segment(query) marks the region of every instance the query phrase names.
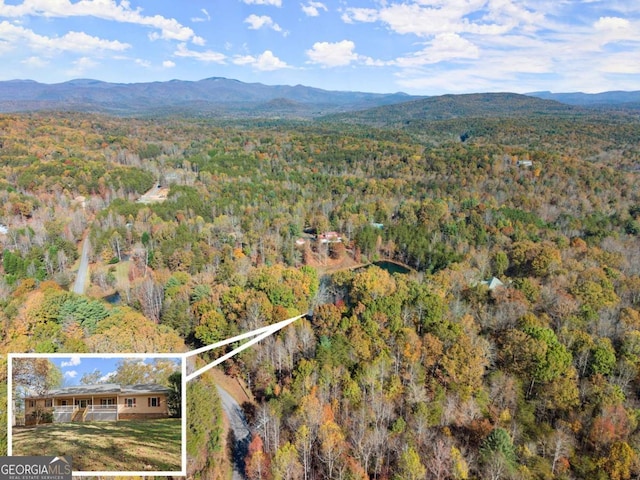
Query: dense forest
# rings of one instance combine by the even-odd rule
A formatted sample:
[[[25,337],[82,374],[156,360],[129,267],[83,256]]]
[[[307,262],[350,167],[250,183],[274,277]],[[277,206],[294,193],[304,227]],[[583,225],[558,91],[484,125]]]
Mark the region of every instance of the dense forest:
[[[632,114],[545,110],[542,103],[517,115],[436,115],[424,117],[407,110],[405,122],[394,107],[389,123],[366,114],[312,121],[199,119],[175,117],[126,119],[79,113],[28,113],[0,116],[0,212],[2,259],[0,289],[1,352],[182,352],[303,313],[312,314],[223,364],[225,372],[243,382],[256,401],[243,404],[253,435],[242,464],[247,479],[627,479],[640,477],[640,189],[640,120]],[[207,376],[189,384],[189,474],[195,478],[229,478],[230,464],[221,409],[203,409],[200,399],[217,400],[213,379]],[[91,277],[83,296],[70,290],[85,236],[91,244]],[[142,195],[150,189],[161,194],[148,202]],[[389,264],[405,267],[402,273],[390,273]]]

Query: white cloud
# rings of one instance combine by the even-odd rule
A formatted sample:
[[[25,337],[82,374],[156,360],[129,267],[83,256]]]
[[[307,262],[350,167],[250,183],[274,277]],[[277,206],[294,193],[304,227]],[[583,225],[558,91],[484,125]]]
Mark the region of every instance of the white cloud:
[[[64,372],[64,377],[72,379],[76,377],[78,374],[78,372],[74,370],[72,370]]]
[[[328,9],[325,4],[315,1],[309,1],[306,5],[301,3],[301,8],[304,13],[308,16],[313,17],[319,16],[320,14],[319,10],[322,9],[327,13]]]
[[[269,71],[281,69],[290,67],[285,62],[274,56],[272,52],[266,49],[257,59],[254,65],[255,68],[262,71]]]
[[[191,21],[195,23],[200,22],[210,21],[211,19],[210,15],[206,9],[202,8],[201,11],[203,13],[204,17],[195,17],[191,18]]]
[[[83,32],[75,32],[71,31],[59,38],[59,43],[56,37],[52,39],[53,43],[58,43],[54,48],[59,48],[67,50],[80,51],[111,50],[116,51],[122,51],[130,48],[130,45],[116,40],[106,40],[91,36]]]
[[[488,12],[482,17],[482,21],[491,21],[503,26],[508,31],[516,28],[520,31],[534,32],[539,26],[545,24],[548,26],[550,22],[546,19],[545,12],[545,7],[541,2],[536,4],[537,11],[529,8],[524,4],[508,0],[490,0],[487,6]]]
[[[371,23],[376,21],[380,18],[377,10],[369,8],[348,8],[341,17],[342,21],[346,23],[351,23],[360,22]]]
[[[444,61],[463,59],[475,59],[479,57],[479,48],[471,42],[454,33],[444,33],[435,36],[426,48],[409,56],[399,58],[395,63],[401,67],[409,67],[436,63]]]
[[[93,58],[86,57],[82,57],[72,62],[73,68],[67,71],[67,75],[75,77],[83,75],[86,71],[90,70],[99,65]]]
[[[81,360],[79,356],[72,356],[69,361],[62,361],[60,365],[61,365],[62,368],[74,366],[77,366],[81,364]]]
[[[209,50],[203,51],[196,51],[188,49],[185,43],[180,43],[173,55],[180,57],[193,58],[200,61],[208,63],[218,63],[222,64],[225,63],[226,55],[221,53]]]
[[[151,62],[147,61],[148,60],[141,59],[137,58],[139,59],[135,59],[134,61],[136,64],[145,68],[147,68],[151,67]]]
[[[365,22],[363,23],[382,22],[392,31],[399,34],[411,34],[423,37],[444,33],[471,33],[496,35],[510,31],[516,27],[533,31],[529,26],[544,21],[544,15],[515,4],[512,0],[451,0],[446,2],[442,1],[425,1],[383,4],[380,9],[366,8],[346,8],[341,19],[346,23]]]
[[[378,67],[382,67],[392,65],[395,63],[393,61],[385,61],[364,56],[359,56],[359,60],[365,65],[367,66]]]
[[[251,55],[238,55],[233,58],[233,63],[237,65],[250,65],[256,62],[256,57],[255,57]]]
[[[592,35],[592,40],[597,41],[600,46],[607,44],[623,41],[640,41],[640,24],[633,24],[628,19],[616,17],[601,17],[592,25],[595,30],[595,35]],[[637,59],[634,63],[638,63]]]
[[[628,30],[631,24],[629,20],[624,18],[614,17],[601,17],[594,23],[594,27],[596,30],[607,31],[615,31]]]
[[[460,18],[460,13],[453,8],[426,8],[417,4],[394,4],[381,10],[378,14],[381,21],[387,24],[392,31],[402,34],[414,34],[418,36],[423,36],[432,35],[440,33],[460,31],[461,29],[458,25]]]
[[[17,18],[28,16],[40,16],[50,18],[83,17],[93,17],[116,22],[136,24],[159,30],[161,33],[154,33],[153,37],[167,40],[188,41],[196,36],[192,29],[181,24],[175,19],[159,15],[147,16],[142,14],[142,8],[132,9],[129,2],[124,0],[118,3],[114,0],[81,0],[74,2],[67,0],[24,0],[21,4],[9,5],[0,2],[0,17]]]
[[[22,61],[21,63],[29,67],[36,68],[42,68],[47,66],[50,62],[40,57],[35,56],[31,56],[23,60]]]
[[[605,73],[616,74],[621,74],[640,75],[640,63],[638,60],[638,56],[636,52],[622,52],[620,53],[607,55],[603,62],[599,63],[598,70]]]
[[[165,68],[174,68],[176,65],[176,63],[170,60],[166,60],[162,62],[162,66]]]
[[[245,4],[252,5],[263,5],[281,7],[282,5],[282,0],[242,0]]]
[[[206,40],[202,37],[198,36],[194,36],[191,40],[193,44],[200,46],[204,46],[206,44]]]
[[[260,16],[252,14],[244,20],[244,23],[248,23],[250,29],[257,30],[264,27],[273,29],[278,32],[282,32],[282,28],[276,23],[268,16]]]
[[[479,59],[469,59],[462,63],[454,62],[445,66],[438,64],[430,64],[423,68],[417,64],[403,68],[396,74],[398,84],[401,89],[419,92],[427,91],[432,94],[443,93],[455,93],[489,91],[505,91],[524,92],[549,89],[546,79],[538,82],[536,75],[543,74],[547,77],[553,75],[556,61],[548,55],[542,55],[536,49],[522,50],[517,49],[511,50],[488,50],[482,49]]]
[[[334,43],[326,42],[316,42],[311,49],[307,50],[306,53],[309,58],[311,63],[315,63],[328,67],[346,66],[359,59],[358,56],[354,51],[355,47],[354,41],[346,40]]]
[[[267,50],[257,57],[249,55],[243,56],[238,56],[233,59],[233,63],[237,65],[249,65],[260,71],[270,71],[282,69],[291,67],[287,63],[275,56],[270,50]]]
[[[550,89],[550,81],[555,91],[595,90],[597,85],[611,85],[608,89],[617,88],[637,89],[637,77],[640,65],[637,59],[640,38],[639,7],[631,13],[628,1],[607,5],[606,16],[597,15],[604,10],[602,1],[586,7],[577,18],[569,2],[497,0],[389,0],[374,2],[375,8],[344,8],[341,21],[348,23],[373,23],[375,27],[384,27],[392,40],[396,34],[420,39],[417,45],[395,59],[376,60],[356,55],[355,48],[347,51],[347,59],[365,65],[380,65],[395,66],[398,86],[419,93],[510,90],[521,92]],[[320,61],[323,55],[339,64],[340,53],[314,47],[315,62],[327,65],[330,60]]]
[[[83,32],[77,32],[71,31],[59,37],[49,37],[38,34],[21,26],[14,25],[6,21],[0,22],[0,41],[3,40],[16,47],[22,48],[27,47],[33,50],[40,51],[49,51],[92,52],[108,50],[113,51],[121,51],[131,48],[129,44],[118,41],[105,40],[97,37],[91,36]]]

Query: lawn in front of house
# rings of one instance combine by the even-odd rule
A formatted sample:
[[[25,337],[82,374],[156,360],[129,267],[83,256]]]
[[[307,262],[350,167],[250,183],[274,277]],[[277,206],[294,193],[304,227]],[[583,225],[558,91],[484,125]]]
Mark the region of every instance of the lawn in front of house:
[[[94,422],[47,424],[31,427],[14,427],[12,431],[12,455],[39,455],[72,456],[73,471],[97,471],[120,472],[151,471],[181,471],[181,419],[158,419],[156,420],[126,420],[115,422]]]

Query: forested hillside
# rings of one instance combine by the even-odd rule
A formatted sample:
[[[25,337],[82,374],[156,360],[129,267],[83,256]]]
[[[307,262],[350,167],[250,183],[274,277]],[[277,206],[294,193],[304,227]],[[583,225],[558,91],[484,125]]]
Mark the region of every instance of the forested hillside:
[[[501,479],[630,479],[640,475],[640,190],[640,121],[633,116],[530,111],[529,100],[502,98],[522,114],[506,115],[502,107],[487,115],[403,116],[396,106],[375,112],[375,127],[353,115],[353,122],[221,121],[183,118],[119,119],[97,115],[62,113],[0,116],[0,224],[4,225],[0,295],[3,352],[134,351],[184,351],[311,310],[311,320],[301,320],[224,364],[226,372],[243,380],[258,401],[245,407],[254,433],[244,464],[249,479]],[[229,467],[218,420],[200,410],[201,422],[190,423],[190,472],[204,478],[223,477]],[[91,241],[91,280],[86,296],[69,292],[83,235]],[[204,399],[213,389],[210,379],[192,385],[190,395]],[[405,266],[408,273],[393,273],[369,263],[384,260]],[[149,188],[160,193],[153,201],[137,201]],[[494,276],[503,284],[492,289],[485,282]]]

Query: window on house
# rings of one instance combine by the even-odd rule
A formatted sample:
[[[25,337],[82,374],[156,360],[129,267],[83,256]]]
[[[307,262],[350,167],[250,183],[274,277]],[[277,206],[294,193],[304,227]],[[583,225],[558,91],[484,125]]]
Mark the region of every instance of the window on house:
[[[148,406],[151,407],[159,407],[160,405],[160,397],[149,397],[148,400]]]
[[[136,406],[136,399],[134,398],[125,398],[125,406],[131,408]]]
[[[61,400],[60,403],[61,406],[67,406],[67,400]]]
[[[35,408],[35,400],[30,400],[29,402],[29,406],[32,408]]]
[[[100,399],[100,405],[103,406],[111,406],[115,405],[115,399],[113,398],[102,398],[104,399]]]
[[[45,408],[48,408],[53,406],[53,402],[52,399],[46,399],[45,402]]]

